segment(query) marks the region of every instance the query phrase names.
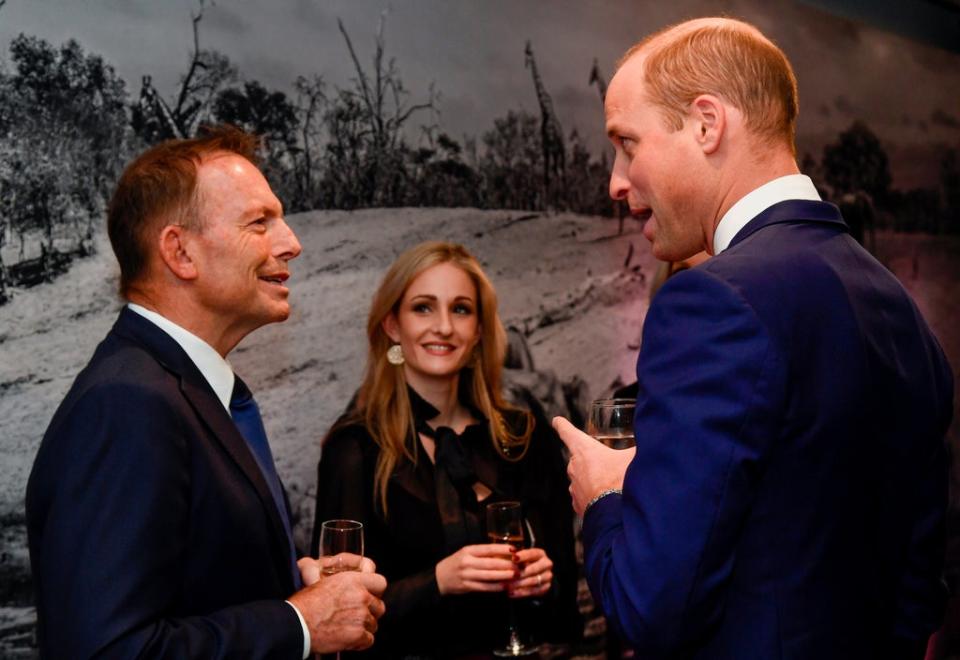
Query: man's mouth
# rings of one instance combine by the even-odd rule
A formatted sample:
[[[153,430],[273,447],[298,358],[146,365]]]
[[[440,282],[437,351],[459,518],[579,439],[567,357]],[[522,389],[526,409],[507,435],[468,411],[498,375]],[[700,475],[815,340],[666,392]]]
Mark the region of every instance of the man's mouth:
[[[289,273],[279,273],[271,275],[263,275],[259,276],[259,279],[274,284],[282,285],[289,277]]]
[[[646,221],[651,217],[652,213],[652,208],[646,207],[635,207],[637,208],[630,207],[630,214],[635,220],[642,221]]]

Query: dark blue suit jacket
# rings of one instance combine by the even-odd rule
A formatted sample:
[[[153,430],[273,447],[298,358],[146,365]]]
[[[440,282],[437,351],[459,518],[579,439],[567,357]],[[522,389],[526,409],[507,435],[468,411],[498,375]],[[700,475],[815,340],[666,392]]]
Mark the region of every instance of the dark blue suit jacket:
[[[947,498],[947,462],[943,439],[952,414],[952,373],[940,348],[910,297],[892,275],[849,236],[837,208],[823,202],[780,202],[752,220],[720,255],[669,280],[653,301],[646,320],[638,366],[639,394],[635,425],[637,453],[626,474],[623,496],[605,497],[587,512],[584,525],[587,578],[605,613],[642,658],[806,659],[902,657],[918,651],[942,619],[945,595],[940,576],[943,554],[943,521]]]
[[[301,658],[304,637],[294,610],[282,600],[293,592],[288,542],[273,499],[253,457],[229,415],[193,363],[174,340],[145,318],[125,308],[57,411],[43,439],[28,484],[26,501],[30,554],[37,600],[39,646],[42,657]]]

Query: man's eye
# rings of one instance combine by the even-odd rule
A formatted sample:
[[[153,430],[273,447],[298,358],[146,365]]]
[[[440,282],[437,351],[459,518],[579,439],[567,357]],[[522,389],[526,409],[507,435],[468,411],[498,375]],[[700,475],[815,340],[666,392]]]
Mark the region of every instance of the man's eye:
[[[621,137],[620,140],[621,146],[626,153],[632,153],[636,145],[636,141],[634,139],[625,137]]]

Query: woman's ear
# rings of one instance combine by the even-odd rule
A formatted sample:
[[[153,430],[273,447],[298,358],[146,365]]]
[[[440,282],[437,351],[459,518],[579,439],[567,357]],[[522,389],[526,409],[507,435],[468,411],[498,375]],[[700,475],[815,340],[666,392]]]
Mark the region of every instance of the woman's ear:
[[[390,339],[392,341],[396,343],[400,342],[399,324],[395,314],[392,312],[385,317],[381,323],[381,327]]]
[[[690,105],[690,115],[693,121],[696,133],[695,138],[705,154],[711,154],[718,151],[726,129],[727,117],[726,108],[719,98],[710,94],[701,94]]]
[[[167,225],[162,230],[158,241],[160,258],[170,272],[182,280],[194,280],[198,275],[197,265],[190,255],[188,248],[187,230],[182,225]]]

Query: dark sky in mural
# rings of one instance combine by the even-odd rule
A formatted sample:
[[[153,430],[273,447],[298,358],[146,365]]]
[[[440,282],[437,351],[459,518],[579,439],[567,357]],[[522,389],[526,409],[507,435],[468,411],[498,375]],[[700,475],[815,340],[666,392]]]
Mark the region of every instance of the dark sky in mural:
[[[425,99],[431,82],[440,93],[441,125],[453,137],[478,136],[509,108],[538,112],[529,73],[524,67],[524,42],[531,39],[543,79],[565,131],[576,128],[595,150],[603,146],[602,113],[596,88],[587,86],[593,57],[608,78],[619,55],[639,37],[672,22],[699,15],[726,14],[754,22],[784,49],[795,65],[801,89],[800,151],[819,157],[823,146],[856,118],[865,118],[889,152],[895,187],[934,185],[941,150],[960,145],[960,56],[792,2],[752,0],[675,0],[670,3],[637,0],[551,1],[486,0],[478,2],[337,0],[215,0],[201,25],[202,46],[226,53],[246,79],[256,79],[268,87],[289,91],[297,75],[322,75],[330,84],[347,84],[353,69],[335,19],[342,18],[364,63],[370,63],[378,21],[385,9],[388,55],[395,57],[412,102]],[[137,97],[142,74],[152,74],[155,85],[169,98],[186,66],[191,45],[190,14],[198,6],[194,0],[9,0],[0,13],[0,63],[7,61],[8,40],[22,31],[58,43],[74,37],[88,50],[105,56],[127,82],[132,99]]]

